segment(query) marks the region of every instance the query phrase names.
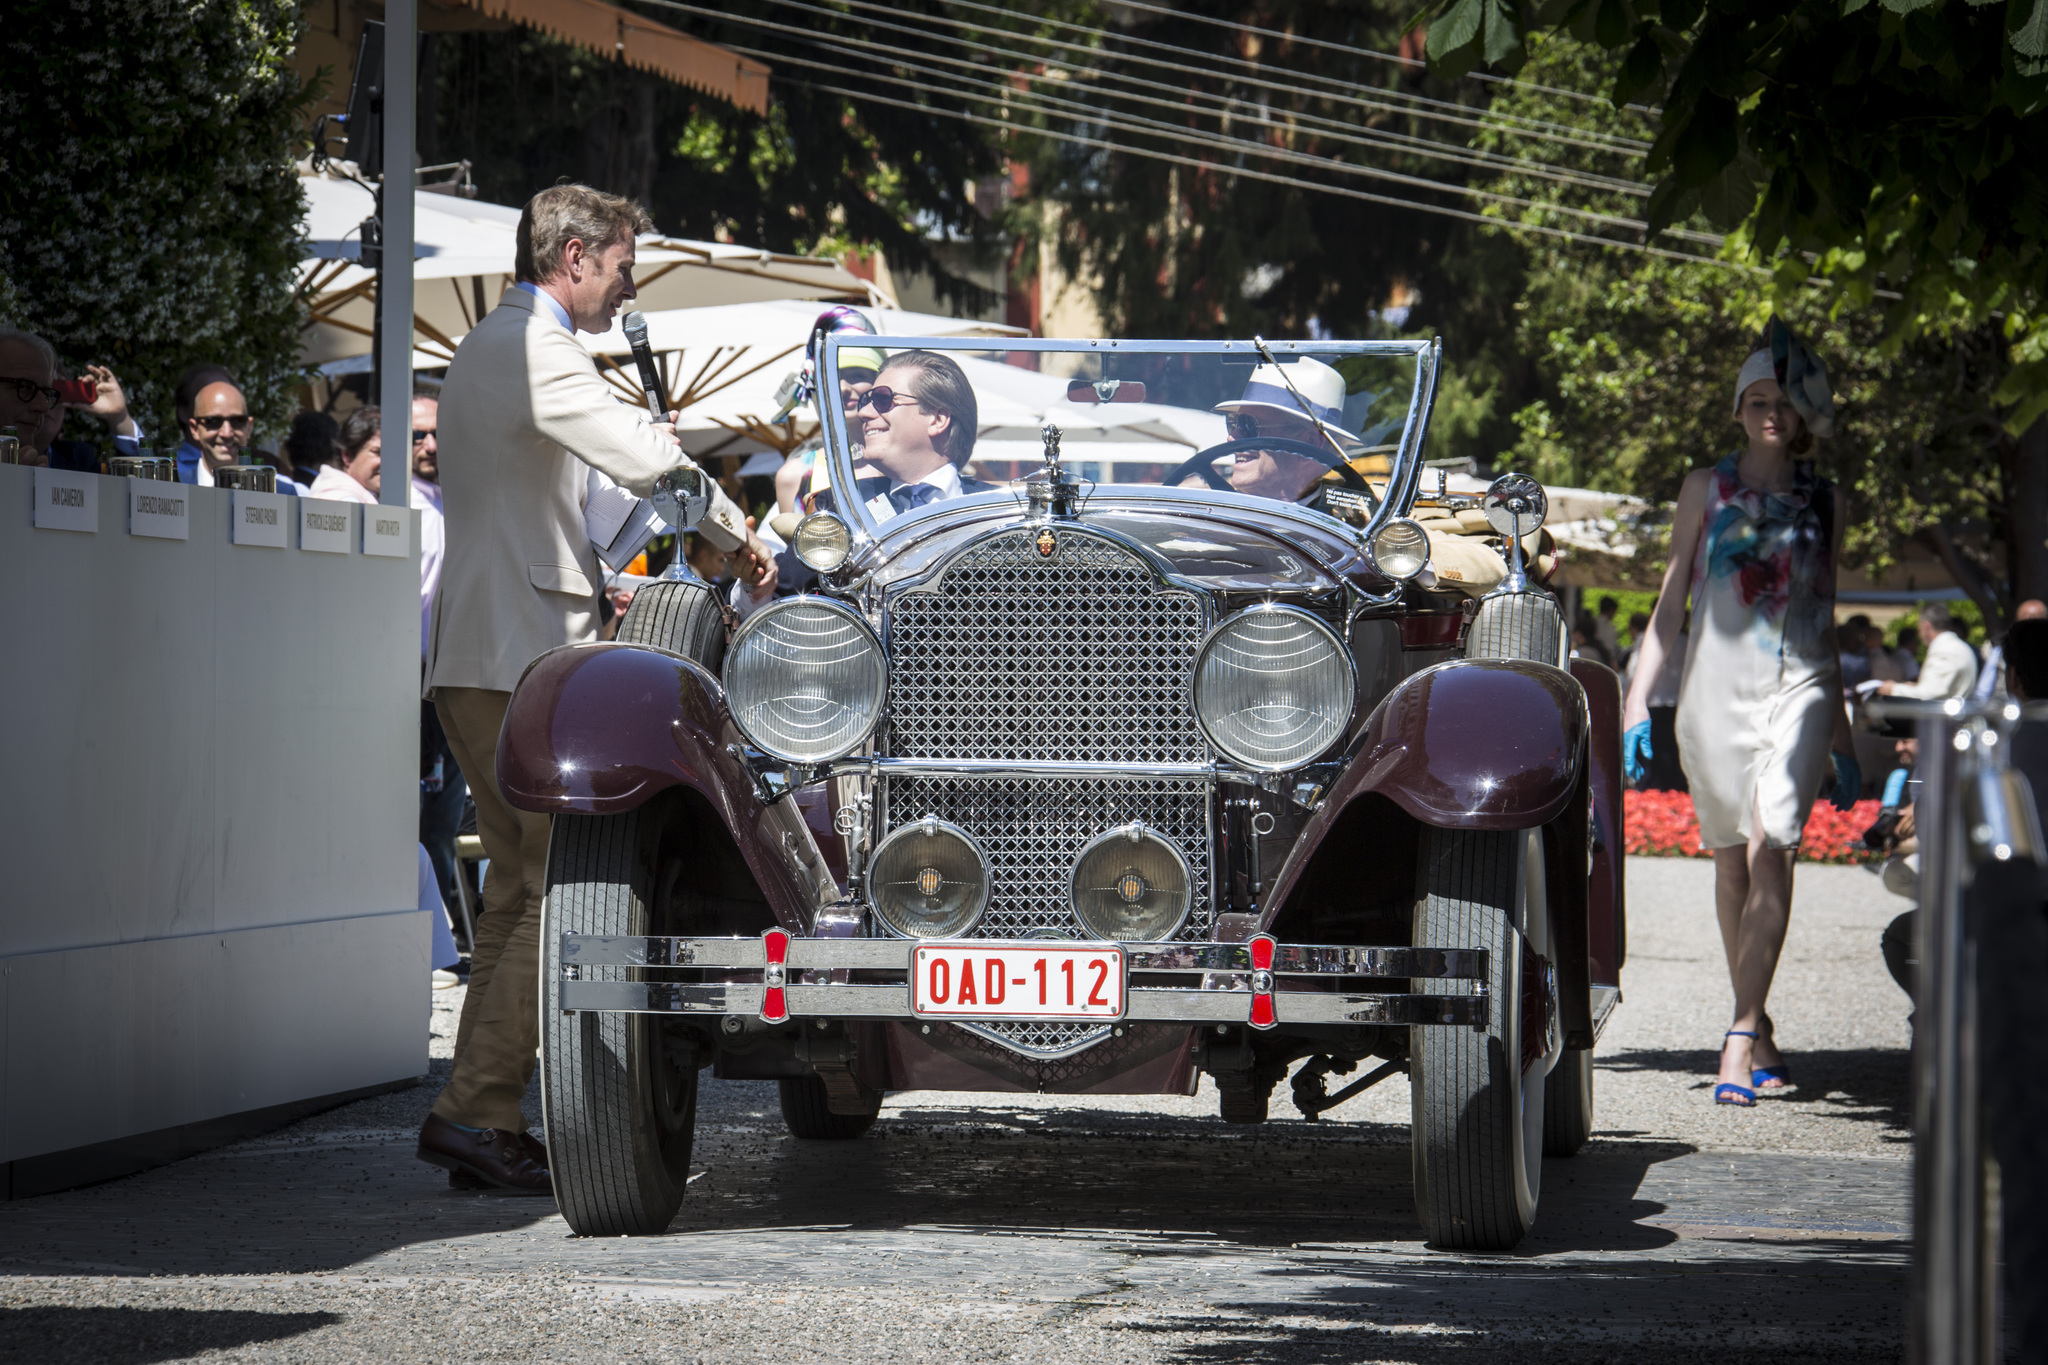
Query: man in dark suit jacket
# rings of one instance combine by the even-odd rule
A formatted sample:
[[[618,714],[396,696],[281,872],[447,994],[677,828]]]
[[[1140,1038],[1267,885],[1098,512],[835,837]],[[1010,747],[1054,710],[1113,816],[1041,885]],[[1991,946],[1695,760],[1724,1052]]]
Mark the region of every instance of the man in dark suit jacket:
[[[929,504],[995,490],[995,484],[963,477],[960,471],[972,455],[978,428],[978,403],[962,367],[949,357],[932,351],[910,350],[890,356],[850,420],[861,423],[861,461],[881,473],[857,479],[853,494],[879,522]],[[784,584],[797,591],[807,590],[817,576],[786,550],[777,559]],[[826,488],[811,499],[812,511],[839,511],[837,488]]]

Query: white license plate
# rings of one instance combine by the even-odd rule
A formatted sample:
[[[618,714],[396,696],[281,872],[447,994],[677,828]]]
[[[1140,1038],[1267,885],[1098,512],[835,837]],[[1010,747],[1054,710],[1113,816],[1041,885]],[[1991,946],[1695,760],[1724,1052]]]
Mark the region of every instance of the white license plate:
[[[1114,944],[1064,945],[1036,939],[1023,944],[968,942],[919,944],[912,955],[911,1000],[913,1014],[929,1017],[987,1020],[1118,1020],[1125,1010],[1124,952]]]

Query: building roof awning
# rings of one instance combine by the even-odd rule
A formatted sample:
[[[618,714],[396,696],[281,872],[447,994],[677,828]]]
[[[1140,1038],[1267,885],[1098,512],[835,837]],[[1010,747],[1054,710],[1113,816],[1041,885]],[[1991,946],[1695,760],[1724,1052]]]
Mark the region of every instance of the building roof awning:
[[[761,114],[766,114],[770,67],[601,0],[468,0],[469,5],[486,15],[533,28]]]

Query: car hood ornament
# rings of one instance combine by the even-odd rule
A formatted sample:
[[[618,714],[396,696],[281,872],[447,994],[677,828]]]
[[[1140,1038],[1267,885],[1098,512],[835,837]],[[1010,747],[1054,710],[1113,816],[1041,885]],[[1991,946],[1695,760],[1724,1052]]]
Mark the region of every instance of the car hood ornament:
[[[1041,429],[1044,457],[1044,468],[1028,476],[1024,481],[1027,500],[1027,521],[1037,523],[1052,519],[1070,519],[1074,517],[1078,490],[1078,483],[1062,464],[1060,449],[1063,431],[1055,424],[1047,421]],[[1039,543],[1040,554],[1048,556],[1053,552],[1046,544],[1046,537],[1041,537]]]

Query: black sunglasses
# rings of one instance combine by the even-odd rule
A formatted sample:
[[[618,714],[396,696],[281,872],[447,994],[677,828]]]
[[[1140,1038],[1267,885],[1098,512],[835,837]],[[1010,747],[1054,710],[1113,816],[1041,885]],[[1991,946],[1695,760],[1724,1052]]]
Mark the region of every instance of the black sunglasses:
[[[907,404],[915,405],[923,402],[917,395],[898,392],[888,387],[877,385],[869,389],[859,400],[855,407],[856,412],[861,408],[872,406],[878,414],[888,414],[895,406]]]
[[[1246,413],[1226,413],[1226,432],[1233,440],[1254,439],[1262,434],[1260,419]],[[1280,437],[1306,429],[1313,433],[1313,424],[1304,417],[1266,418],[1264,425],[1264,434],[1275,437]]]
[[[240,415],[219,415],[197,416],[191,419],[207,432],[217,432],[225,425],[237,431],[248,430],[252,423],[252,416],[245,414]]]
[[[11,383],[19,401],[25,404],[32,402],[39,393],[48,404],[54,406],[60,398],[59,390],[54,387],[44,385],[27,378],[0,376],[0,383]]]
[[[411,433],[412,444],[417,445],[427,438],[437,434],[437,430],[423,430],[415,428]]]

